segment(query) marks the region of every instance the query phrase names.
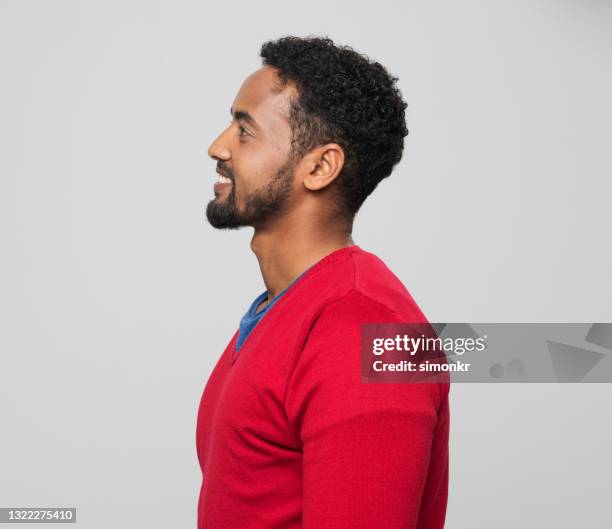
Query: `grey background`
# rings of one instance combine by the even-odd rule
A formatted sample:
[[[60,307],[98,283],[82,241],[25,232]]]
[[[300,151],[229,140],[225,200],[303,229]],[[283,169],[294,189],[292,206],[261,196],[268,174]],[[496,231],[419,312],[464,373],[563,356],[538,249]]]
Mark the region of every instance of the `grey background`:
[[[211,197],[216,165],[205,155],[208,145],[229,120],[229,107],[244,77],[259,67],[258,48],[264,40],[287,34],[326,34],[377,59],[397,75],[409,108],[405,159],[366,202],[355,223],[354,242],[379,255],[402,280],[431,321],[591,322],[612,320],[610,225],[612,110],[612,7],[606,1],[436,2],[262,2],[0,1],[0,227],[1,233],[0,506],[77,506],[79,525],[87,528],[194,527],[200,474],[195,449],[195,421],[200,396],[209,373],[253,298],[265,289],[249,244],[252,231],[216,232],[205,222],[204,207]],[[612,523],[609,502],[612,470],[610,412],[612,386],[605,384],[458,384],[452,388],[451,471],[447,528],[602,528]]]

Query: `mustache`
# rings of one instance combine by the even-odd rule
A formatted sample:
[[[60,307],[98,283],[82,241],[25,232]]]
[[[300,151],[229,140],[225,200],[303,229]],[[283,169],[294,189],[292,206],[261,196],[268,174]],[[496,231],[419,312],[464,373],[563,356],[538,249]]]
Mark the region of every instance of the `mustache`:
[[[227,168],[224,164],[218,162],[216,171],[223,176],[229,178],[233,181],[234,181],[234,176],[233,171]]]

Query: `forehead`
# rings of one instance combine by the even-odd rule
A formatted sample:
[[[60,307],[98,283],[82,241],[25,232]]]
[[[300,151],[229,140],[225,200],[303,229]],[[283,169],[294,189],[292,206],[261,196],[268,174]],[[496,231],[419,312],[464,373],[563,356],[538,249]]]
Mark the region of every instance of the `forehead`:
[[[279,91],[279,79],[275,69],[269,66],[263,66],[245,79],[234,100],[232,107],[234,111],[245,111],[251,114],[261,128],[267,130],[272,130],[283,123],[288,127],[290,98],[294,94],[294,90],[290,84]]]

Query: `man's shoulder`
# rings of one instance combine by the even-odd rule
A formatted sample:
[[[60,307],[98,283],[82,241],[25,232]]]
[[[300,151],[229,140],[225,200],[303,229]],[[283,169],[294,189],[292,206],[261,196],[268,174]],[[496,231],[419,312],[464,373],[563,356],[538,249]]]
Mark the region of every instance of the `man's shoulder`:
[[[319,270],[309,280],[310,287],[302,292],[300,303],[303,309],[309,308],[312,314],[333,314],[338,317],[343,314],[354,321],[370,317],[394,316],[401,321],[424,321],[425,317],[411,294],[404,284],[382,259],[373,253],[356,246],[342,256],[347,258],[338,259]]]
[[[361,249],[352,255],[354,274],[351,291],[353,291],[351,301],[364,306],[378,307],[380,311],[387,311],[406,321],[424,321],[425,317],[420,308],[406,286],[378,255]]]
[[[313,268],[301,282],[296,283],[294,290],[281,298],[276,309],[272,311],[270,323],[278,323],[284,328],[291,328],[293,331],[282,334],[288,339],[294,340],[297,346],[317,327],[321,331],[323,326],[330,335],[339,330],[341,335],[348,327],[358,329],[361,323],[374,322],[425,322],[425,316],[406,287],[378,256],[357,246],[334,255]]]
[[[314,326],[325,326],[330,331],[350,327],[358,327],[363,323],[398,323],[403,322],[407,323],[426,322],[425,316],[410,295],[399,294],[390,296],[388,294],[382,295],[378,292],[365,290],[356,286],[353,286],[345,291],[343,295],[321,307],[314,322]]]

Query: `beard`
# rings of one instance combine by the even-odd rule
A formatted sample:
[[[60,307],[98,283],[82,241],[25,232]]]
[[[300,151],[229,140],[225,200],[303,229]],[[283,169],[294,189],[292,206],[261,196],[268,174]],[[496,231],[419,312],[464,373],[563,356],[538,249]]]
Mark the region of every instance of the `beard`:
[[[232,187],[225,200],[219,202],[217,198],[210,201],[206,208],[206,215],[209,222],[214,228],[223,229],[235,229],[246,226],[257,226],[264,223],[281,212],[288,201],[291,194],[293,175],[291,164],[288,162],[280,168],[263,189],[259,189],[246,198],[244,208],[241,212],[237,206],[235,191],[235,178],[231,173]]]

